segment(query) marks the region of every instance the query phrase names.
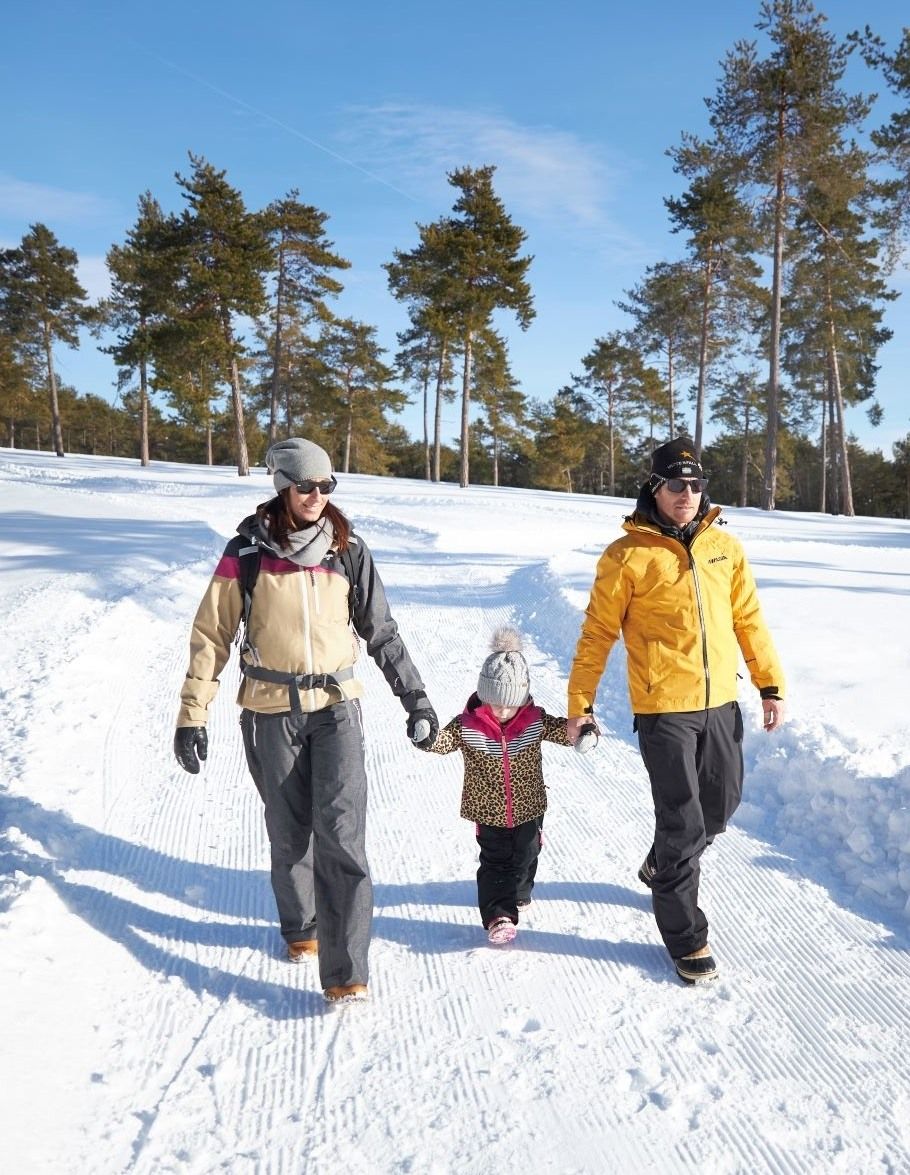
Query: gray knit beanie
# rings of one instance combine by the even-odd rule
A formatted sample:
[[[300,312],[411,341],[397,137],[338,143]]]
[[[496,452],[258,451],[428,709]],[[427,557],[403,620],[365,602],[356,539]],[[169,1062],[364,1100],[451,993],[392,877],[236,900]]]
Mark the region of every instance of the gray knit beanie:
[[[527,663],[521,651],[522,643],[520,635],[514,628],[502,627],[495,631],[490,642],[493,653],[487,657],[482,667],[478,681],[477,694],[482,702],[503,707],[521,707],[529,698],[529,672]]]
[[[323,480],[332,477],[332,466],[330,457],[323,449],[314,443],[302,438],[290,438],[273,444],[268,450],[265,459],[266,468],[272,475],[276,491],[305,480]]]

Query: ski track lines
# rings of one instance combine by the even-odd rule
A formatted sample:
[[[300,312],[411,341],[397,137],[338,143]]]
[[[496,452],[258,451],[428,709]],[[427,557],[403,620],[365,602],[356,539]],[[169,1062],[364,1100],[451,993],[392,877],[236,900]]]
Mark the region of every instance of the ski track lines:
[[[488,947],[475,908],[476,847],[471,826],[458,817],[462,758],[425,755],[407,746],[403,711],[367,658],[365,718],[371,797],[368,843],[377,888],[370,1005],[333,1010],[323,1006],[315,965],[284,963],[274,923],[260,805],[246,774],[236,722],[236,664],[229,664],[212,715],[210,761],[198,777],[186,776],[172,761],[170,746],[189,623],[210,567],[192,566],[105,605],[56,589],[57,614],[22,626],[43,636],[35,648],[12,637],[10,711],[29,720],[0,743],[17,794],[56,794],[29,781],[52,777],[61,814],[45,814],[56,834],[44,839],[71,894],[67,906],[124,951],[122,968],[113,967],[100,1051],[78,1063],[92,1077],[96,1112],[52,1145],[56,1170],[300,1175],[528,1171],[531,1175],[669,1170],[794,1173],[908,1171],[907,1029],[910,980],[906,952],[888,949],[886,929],[840,910],[824,890],[800,877],[797,865],[734,828],[704,858],[704,897],[723,974],[710,989],[679,986],[655,934],[648,896],[634,876],[650,838],[648,783],[627,732],[606,730],[597,751],[585,758],[561,747],[544,746],[550,802],[535,901],[512,948]],[[394,609],[443,722],[459,711],[472,690],[494,626],[516,620],[525,631],[535,699],[555,714],[564,709],[566,617],[539,607],[543,573],[516,560],[474,565],[455,556],[385,563],[378,554]],[[779,1106],[780,1135],[759,1135],[749,1110]],[[879,1151],[855,1146],[853,1123],[871,1118],[879,1126]],[[822,922],[838,932],[837,957],[820,954],[811,929]],[[106,723],[102,763],[94,762],[85,723]],[[41,592],[19,606],[41,610]],[[49,714],[55,741],[41,741]],[[44,823],[23,830],[37,840]],[[140,982],[120,972],[139,967]]]

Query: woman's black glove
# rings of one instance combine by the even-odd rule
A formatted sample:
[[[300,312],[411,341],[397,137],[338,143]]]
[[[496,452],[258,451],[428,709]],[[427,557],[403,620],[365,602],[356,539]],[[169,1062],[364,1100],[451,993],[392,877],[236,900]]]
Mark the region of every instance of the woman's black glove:
[[[402,701],[408,710],[407,729],[408,738],[420,749],[425,749],[431,746],[435,740],[439,730],[439,724],[437,716],[425,693],[421,691],[413,691],[403,697]]]
[[[206,727],[180,727],[175,730],[174,743],[174,751],[177,761],[185,771],[196,775],[200,770],[200,761],[206,761],[208,744]]]

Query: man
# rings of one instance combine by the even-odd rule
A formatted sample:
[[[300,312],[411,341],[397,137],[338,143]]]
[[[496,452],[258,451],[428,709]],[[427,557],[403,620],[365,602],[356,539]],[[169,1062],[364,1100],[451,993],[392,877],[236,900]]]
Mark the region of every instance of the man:
[[[704,474],[691,441],[682,436],[654,450],[650,480],[642,487],[635,511],[624,523],[625,535],[610,545],[601,556],[568,682],[569,741],[574,741],[585,726],[593,723],[595,693],[611,650],[621,633],[627,650],[628,686],[641,753],[651,784],[655,816],[654,842],[638,874],[650,888],[657,926],[682,981],[692,984],[711,982],[718,974],[708,943],[708,921],[698,905],[699,863],[703,850],[726,825],[741,800],[743,775],[743,722],[736,699],[740,651],[754,686],[761,692],[765,731],[777,730],[784,718],[783,674],[762,616],[753,575],[739,541],[719,526],[720,509],[709,504]]]

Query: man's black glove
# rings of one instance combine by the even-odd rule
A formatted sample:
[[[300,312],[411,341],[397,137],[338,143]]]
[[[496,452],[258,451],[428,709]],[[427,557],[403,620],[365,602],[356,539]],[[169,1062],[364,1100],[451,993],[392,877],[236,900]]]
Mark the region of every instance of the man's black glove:
[[[208,744],[206,727],[180,727],[175,730],[174,743],[174,751],[177,761],[185,771],[196,775],[200,770],[200,761],[206,761]]]
[[[413,691],[401,699],[409,711],[407,722],[407,736],[418,748],[423,749],[430,747],[435,740],[439,730],[439,723],[435,711],[423,691]]]

